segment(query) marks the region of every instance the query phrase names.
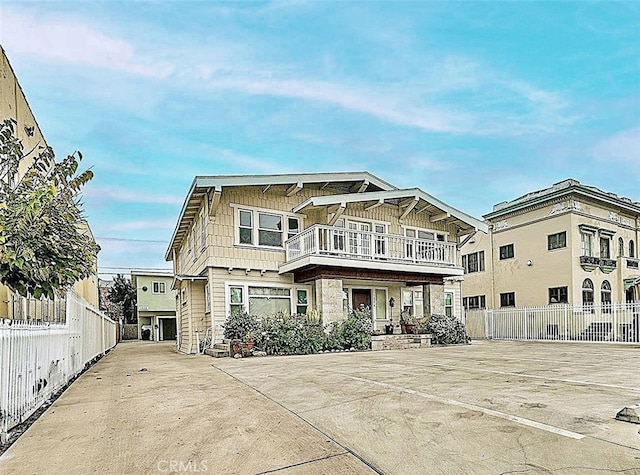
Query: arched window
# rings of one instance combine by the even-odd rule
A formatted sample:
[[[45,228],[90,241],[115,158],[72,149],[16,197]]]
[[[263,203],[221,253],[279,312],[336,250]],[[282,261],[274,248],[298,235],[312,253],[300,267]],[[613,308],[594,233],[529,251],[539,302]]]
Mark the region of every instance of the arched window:
[[[634,242],[635,241],[631,240],[629,242],[629,257],[635,258],[635,249]]]
[[[603,313],[611,313],[611,286],[608,280],[604,280],[601,286],[601,299],[602,309]]]
[[[619,246],[619,251],[618,255],[621,257],[624,256],[624,242],[622,237],[621,236],[618,240]]]
[[[593,312],[594,294],[594,286],[592,280],[587,278],[583,281],[582,288],[582,294],[583,310],[586,312]]]

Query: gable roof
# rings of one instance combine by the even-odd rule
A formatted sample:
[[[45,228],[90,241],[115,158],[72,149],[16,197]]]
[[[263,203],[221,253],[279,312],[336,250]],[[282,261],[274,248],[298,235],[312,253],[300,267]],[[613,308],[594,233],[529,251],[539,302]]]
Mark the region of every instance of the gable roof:
[[[448,205],[418,188],[412,188],[354,194],[345,194],[314,197],[307,200],[293,209],[294,212],[338,205],[346,208],[349,203],[370,203],[368,208],[372,209],[383,204],[392,204],[404,209],[405,215],[414,210],[418,213],[427,213],[431,222],[441,222],[454,225],[466,232],[479,231],[488,232],[487,224],[471,216]]]
[[[196,176],[186,197],[175,229],[165,255],[165,260],[171,260],[171,251],[179,248],[194,220],[203,200],[208,193],[220,194],[225,187],[251,186],[263,186],[267,188],[274,185],[289,185],[289,190],[294,193],[306,185],[319,184],[337,186],[343,191],[351,191],[355,193],[360,193],[369,190],[377,191],[396,190],[396,187],[366,171],[361,172],[308,173],[298,174],[248,175]]]

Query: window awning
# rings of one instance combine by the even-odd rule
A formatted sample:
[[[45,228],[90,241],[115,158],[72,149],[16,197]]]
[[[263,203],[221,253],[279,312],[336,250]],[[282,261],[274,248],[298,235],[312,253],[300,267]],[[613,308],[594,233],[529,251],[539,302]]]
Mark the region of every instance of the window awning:
[[[624,289],[625,291],[632,287],[639,285],[640,285],[640,275],[636,277],[628,278],[624,279],[623,284],[624,282]]]

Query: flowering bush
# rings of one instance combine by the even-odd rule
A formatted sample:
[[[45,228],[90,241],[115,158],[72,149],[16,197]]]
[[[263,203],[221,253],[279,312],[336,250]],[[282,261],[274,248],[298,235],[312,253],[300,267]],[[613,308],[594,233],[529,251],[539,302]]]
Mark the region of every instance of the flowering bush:
[[[471,339],[466,333],[465,327],[463,323],[455,317],[451,316],[433,314],[428,320],[423,320],[420,322],[423,327],[421,332],[432,334],[432,342],[435,344],[450,344],[469,343]]]
[[[290,316],[281,312],[271,317],[267,317],[262,320],[261,337],[258,345],[269,354],[291,355],[292,354],[307,354],[316,353],[322,349],[325,337],[322,326],[314,323],[308,319],[306,315],[296,315]]]
[[[224,324],[222,325],[224,330],[224,337],[228,339],[244,339],[247,333],[256,333],[260,326],[257,317],[250,315],[246,312],[232,312],[227,318]]]
[[[361,310],[352,310],[345,321],[337,322],[333,322],[327,325],[327,335],[324,347],[328,350],[350,349],[363,350],[369,349],[371,341],[372,323],[371,312],[369,308]]]

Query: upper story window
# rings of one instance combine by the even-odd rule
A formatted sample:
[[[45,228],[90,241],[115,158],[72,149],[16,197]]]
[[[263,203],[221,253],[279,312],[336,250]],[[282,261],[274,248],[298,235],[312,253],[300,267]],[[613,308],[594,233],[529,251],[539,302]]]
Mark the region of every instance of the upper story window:
[[[201,248],[203,251],[206,247],[207,227],[207,216],[205,211],[204,208],[201,212],[200,219],[201,233],[200,238],[201,244]]]
[[[548,250],[552,250],[566,247],[566,231],[553,234],[547,236],[548,238]]]
[[[624,256],[624,242],[622,237],[621,236],[618,240],[618,254],[621,258],[622,257]]]
[[[435,231],[416,228],[405,228],[405,236],[408,237],[426,240],[435,240],[443,242],[446,241],[446,235]]]
[[[502,260],[509,259],[514,257],[514,244],[507,244],[509,245],[500,246],[499,252],[500,254],[500,260]]]
[[[152,292],[155,294],[165,294],[166,292],[166,286],[165,282],[153,282],[152,285]]]
[[[469,273],[480,272],[485,270],[485,255],[484,251],[479,251],[462,256],[462,263],[465,273]]]
[[[593,256],[593,234],[588,232],[581,232],[581,256]]]
[[[610,239],[609,237],[601,236],[600,239],[600,257],[609,259],[611,257],[610,246]]]
[[[238,208],[236,215],[236,243],[243,245],[248,245],[270,247],[282,248],[285,240],[294,236],[300,232],[300,218],[288,216],[274,212]]]
[[[635,251],[634,242],[635,241],[631,240],[629,242],[629,257],[634,258],[635,256]]]

